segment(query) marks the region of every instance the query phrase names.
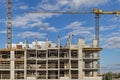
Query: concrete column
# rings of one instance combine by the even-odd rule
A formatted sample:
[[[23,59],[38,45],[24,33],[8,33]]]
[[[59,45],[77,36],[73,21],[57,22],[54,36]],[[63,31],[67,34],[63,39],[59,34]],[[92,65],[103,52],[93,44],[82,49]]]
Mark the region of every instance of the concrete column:
[[[97,61],[94,61],[93,64],[94,68],[97,69],[97,65],[98,65]],[[97,76],[97,72],[95,70],[93,73],[94,78],[95,77]]]
[[[93,77],[97,77],[98,76],[98,72],[96,71],[93,72]]]
[[[78,59],[79,57],[78,66],[79,64],[78,68],[79,72],[78,71],[79,75],[79,80],[83,80],[83,53],[82,49],[84,46],[84,40],[82,39],[78,39]]]
[[[71,49],[69,49],[69,80],[71,80]]]
[[[98,58],[98,53],[96,52],[93,53],[94,57],[94,58]]]
[[[24,53],[24,79],[27,80],[27,70],[26,72],[27,68],[26,70],[27,66],[27,61],[26,63],[27,58],[26,53],[27,55],[27,50],[25,50]]]
[[[58,46],[58,79],[60,79],[60,58],[59,53],[60,49],[59,51],[60,48]]]
[[[78,48],[83,48],[85,44],[83,43],[85,43],[83,39],[78,39]]]
[[[48,49],[49,43],[49,41],[47,37],[46,39],[46,49]]]
[[[36,76],[36,80],[37,80],[37,48],[35,52],[36,54],[36,66],[35,64],[36,71],[35,74],[36,72],[35,78]]]
[[[92,45],[93,48],[97,48],[98,46],[98,41],[97,40],[93,40]]]
[[[15,75],[14,70],[14,65],[15,67],[14,62],[14,58],[15,60],[14,56],[15,52],[13,51],[11,51],[10,54],[10,69],[11,67],[10,72],[10,76],[11,80],[14,80],[15,76],[14,78]]]
[[[83,74],[82,72],[83,75],[83,79],[85,76],[85,72],[83,70]]]
[[[46,50],[46,80],[48,80],[48,47]]]
[[[58,36],[58,47],[59,49],[61,44],[60,43],[60,36]]]
[[[95,61],[93,62],[94,68],[98,68],[97,65],[98,64],[97,61]]]
[[[81,54],[82,50],[79,50],[79,58],[78,65],[78,69],[79,73],[78,71],[79,75],[79,80],[82,79],[83,79],[83,62],[82,57],[81,59],[82,53]]]

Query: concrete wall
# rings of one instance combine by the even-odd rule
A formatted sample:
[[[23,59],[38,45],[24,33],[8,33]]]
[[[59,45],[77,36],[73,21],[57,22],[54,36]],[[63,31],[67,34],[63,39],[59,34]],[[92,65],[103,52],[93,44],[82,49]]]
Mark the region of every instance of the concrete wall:
[[[102,80],[102,77],[84,77],[84,79],[82,80]]]

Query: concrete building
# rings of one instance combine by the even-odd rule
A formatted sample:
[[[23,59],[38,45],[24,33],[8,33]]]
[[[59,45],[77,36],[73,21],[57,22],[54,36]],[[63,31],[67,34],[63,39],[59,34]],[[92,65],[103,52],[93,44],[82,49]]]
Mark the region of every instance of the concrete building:
[[[37,41],[37,40],[31,44],[23,43],[13,44],[12,46],[14,47],[11,49],[0,49],[0,80],[100,80],[103,78],[99,77],[99,51],[103,50],[102,49],[97,47],[97,40],[93,40],[92,46],[85,43],[83,39],[78,39],[78,43],[73,45],[74,44],[70,44],[64,47],[60,46],[60,39],[58,39],[58,45],[49,41],[48,42],[48,38],[45,42]]]

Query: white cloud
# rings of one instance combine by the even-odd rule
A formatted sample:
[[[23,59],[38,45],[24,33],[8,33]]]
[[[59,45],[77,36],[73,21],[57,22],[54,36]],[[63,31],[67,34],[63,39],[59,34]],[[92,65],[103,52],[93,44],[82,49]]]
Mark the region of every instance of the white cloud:
[[[110,25],[106,26],[100,26],[100,31],[105,31],[115,29],[117,25]]]
[[[115,22],[114,23],[120,22],[120,21],[119,17],[116,17],[114,16],[107,21],[111,22]]]
[[[111,25],[105,26],[101,26],[100,29],[102,31],[106,31],[106,33],[105,33],[100,34],[104,37],[101,38],[101,41],[102,45],[101,43],[102,47],[109,48],[120,48],[120,26],[119,25],[120,19],[116,17],[112,17],[109,21],[110,24],[111,22]]]
[[[101,34],[103,37],[100,39],[102,44],[101,45],[102,47],[107,48],[120,48],[120,30],[116,28],[118,30],[111,30],[113,31],[108,33],[110,34]]]
[[[0,33],[2,34],[6,34],[6,30],[1,30]]]
[[[68,38],[68,36],[72,35],[77,36],[78,36],[81,37],[79,36],[87,38],[86,41],[89,37],[89,39],[93,38],[93,34],[89,31],[85,31],[76,30],[69,32],[65,37],[64,35],[63,39]]]
[[[57,2],[61,5],[64,5],[69,4],[69,1],[67,0],[60,0]]]
[[[23,10],[28,9],[28,6],[26,5],[22,5],[24,6],[18,6],[20,7],[18,8]]]
[[[35,38],[36,37],[41,38],[45,38],[46,34],[47,33],[42,33],[42,34],[38,32],[25,31],[27,32],[22,32],[18,34],[17,33],[17,37],[23,38],[28,37],[26,38],[34,37]]]
[[[94,29],[95,28],[87,27],[83,26],[85,22],[75,21],[71,23],[64,28],[66,29],[79,30],[84,30],[82,31],[86,30],[84,31],[88,30],[87,31],[90,30]]]
[[[46,10],[59,10],[60,6],[56,4],[54,5],[51,4],[47,2],[44,1],[42,2],[39,4],[38,4],[37,8],[38,6],[38,10],[40,8]]]
[[[110,64],[103,67],[101,67],[101,72],[103,73],[110,72],[114,72],[112,73],[116,72],[120,72],[120,63],[116,63],[118,64]]]
[[[120,0],[117,1],[120,2]]]
[[[1,7],[5,6],[6,2],[6,0],[0,0],[0,5]]]
[[[80,28],[83,24],[83,22],[80,22],[77,21],[73,22],[65,27],[65,29],[75,29],[73,30]]]
[[[54,16],[54,14],[26,14],[22,16],[17,16],[13,19],[13,23],[14,27],[27,28],[35,28],[35,27],[40,29],[38,30],[43,30],[48,31],[55,32],[58,30],[54,27],[50,26],[50,25],[51,24],[47,23],[41,21],[47,18],[52,18],[50,17]]]
[[[51,27],[49,23],[44,23],[40,21],[35,22],[34,23],[27,25],[30,27],[38,27],[40,30],[45,31],[57,32],[57,29],[55,27]]]
[[[92,6],[95,7],[93,6],[97,6],[105,3],[109,1],[107,0],[73,0],[73,3],[77,6],[75,7],[84,6],[88,7]]]
[[[102,47],[113,48],[120,48],[120,36],[114,36],[116,37],[104,38],[106,39],[105,42],[106,44]]]
[[[112,33],[111,36],[120,36],[120,30],[117,31]]]
[[[0,19],[0,23],[4,24],[3,23],[5,24],[6,23],[6,19]]]
[[[70,35],[76,35],[74,36],[78,35],[76,36],[81,36],[86,38],[90,40],[91,39],[93,38],[93,35],[91,31],[95,28],[88,27],[84,27],[83,25],[83,22],[76,21],[71,23],[65,27],[65,31],[66,29],[70,29],[72,31],[70,32],[66,35],[63,37],[63,39],[68,37]]]
[[[47,10],[64,10],[68,9],[66,10],[70,9],[74,9],[72,8],[77,9],[79,9],[81,7],[88,7],[86,8],[92,7],[96,7],[96,6],[104,4],[108,2],[108,0],[54,0],[55,4],[53,4],[48,0],[44,0],[40,3],[39,3],[37,7],[40,9]]]

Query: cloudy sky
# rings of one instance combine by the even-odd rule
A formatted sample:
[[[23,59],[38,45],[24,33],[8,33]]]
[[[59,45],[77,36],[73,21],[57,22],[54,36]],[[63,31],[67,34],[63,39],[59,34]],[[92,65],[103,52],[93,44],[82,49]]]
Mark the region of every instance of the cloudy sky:
[[[23,42],[25,37],[28,37],[29,41],[30,42],[31,42],[37,37],[41,40],[45,40],[47,36],[51,41],[57,43],[57,36],[59,35],[61,36],[62,44],[65,44],[66,40],[68,36],[73,34],[74,36],[72,39],[72,43],[76,43],[78,38],[84,38],[87,43],[91,43],[94,38],[95,19],[93,14],[44,14],[29,14],[26,12],[40,11],[44,11],[46,12],[51,11],[58,12],[62,11],[67,12],[89,12],[93,11],[93,8],[98,8],[103,10],[104,11],[114,11],[119,10],[120,12],[120,0],[12,0],[13,4],[13,39],[12,37],[13,43],[21,42],[22,40]],[[101,60],[101,72],[106,72],[111,71],[116,72],[120,72],[120,24],[120,17],[116,17],[115,15],[100,15],[100,45],[103,49],[104,48],[100,54]],[[5,47],[6,39],[6,0],[0,0],[0,47]]]

